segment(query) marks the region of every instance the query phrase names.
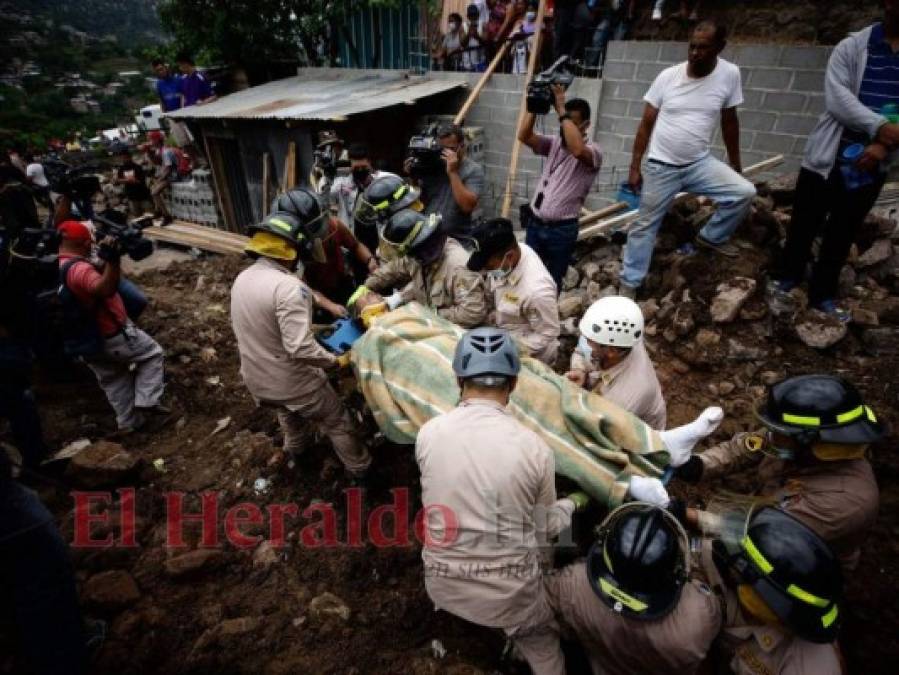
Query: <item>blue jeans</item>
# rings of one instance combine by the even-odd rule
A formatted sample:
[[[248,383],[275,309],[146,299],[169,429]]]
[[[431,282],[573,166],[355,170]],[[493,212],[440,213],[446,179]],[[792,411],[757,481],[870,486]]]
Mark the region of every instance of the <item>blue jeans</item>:
[[[699,233],[704,240],[717,244],[728,240],[747,214],[756,191],[754,185],[724,163],[709,155],[685,167],[674,167],[647,160],[644,166],[639,218],[629,230],[624,254],[620,283],[633,288],[640,286],[649,269],[656,237],[664,217],[677,194],[683,192],[709,197],[717,203],[716,213]]]
[[[535,216],[531,216],[527,225],[525,243],[533,249],[541,259],[555,282],[557,287],[557,293],[562,290],[562,281],[572,258],[579,231],[578,219],[574,218],[550,223],[546,223]]]
[[[627,10],[624,4],[618,11],[610,10],[596,28],[592,36],[591,44],[586,58],[588,66],[595,67],[604,62],[607,45],[610,40],[626,40],[630,32],[631,21],[627,16]]]

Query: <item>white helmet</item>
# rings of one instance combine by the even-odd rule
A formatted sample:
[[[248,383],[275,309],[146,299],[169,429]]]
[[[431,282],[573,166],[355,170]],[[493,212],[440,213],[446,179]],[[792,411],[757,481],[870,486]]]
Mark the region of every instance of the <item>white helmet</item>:
[[[599,299],[589,307],[580,321],[579,328],[582,335],[591,340],[603,345],[627,348],[631,348],[641,339],[644,329],[644,320],[641,309],[633,300],[620,296],[610,296]]]

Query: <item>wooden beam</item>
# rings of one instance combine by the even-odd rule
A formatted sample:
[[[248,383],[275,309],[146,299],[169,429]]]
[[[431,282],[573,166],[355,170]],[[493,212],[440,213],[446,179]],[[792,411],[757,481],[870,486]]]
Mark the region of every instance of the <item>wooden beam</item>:
[[[204,132],[203,137],[204,149],[205,147],[206,155],[210,165],[214,191],[217,204],[223,219],[225,220],[224,227],[228,229],[227,216],[225,211],[222,193],[226,183],[226,178],[224,175],[220,176],[218,174],[219,167],[213,161],[210,151],[210,147]]]
[[[516,137],[514,138],[501,213],[502,217],[507,218],[511,207],[513,186],[517,171],[518,159],[521,145],[516,136],[526,114],[527,86],[523,89],[515,131]],[[542,36],[544,28],[543,24],[546,0],[540,0],[536,20],[536,31],[533,49],[530,55],[525,81],[530,82],[534,73],[541,49]]]
[[[270,203],[270,181],[269,170],[270,164],[268,152],[263,152],[262,159],[263,164],[262,169],[262,204],[261,213],[263,218],[267,217]]]
[[[589,225],[597,221],[617,213],[627,208],[627,202],[618,202],[594,212],[586,212],[579,218],[579,226],[583,227],[584,226]]]
[[[209,239],[171,230],[167,227],[153,226],[143,230],[144,234],[151,239],[188,247],[192,247],[211,252],[228,255],[241,255],[244,247],[231,243],[215,241]]]
[[[453,123],[457,125],[463,124],[466,116],[489,79],[511,46],[511,42],[507,40],[502,46],[493,59],[469,95],[462,107],[454,118]]]
[[[285,157],[285,170],[283,178],[282,192],[286,192],[296,185],[296,144],[293,140],[288,143],[287,153]]]
[[[217,196],[221,207],[226,229],[233,232],[239,232],[240,225],[237,221],[236,215],[231,198],[231,192],[227,184],[227,175],[221,153],[216,145],[207,143],[206,137],[204,135],[204,141],[207,152],[207,156],[214,168],[213,173]]]

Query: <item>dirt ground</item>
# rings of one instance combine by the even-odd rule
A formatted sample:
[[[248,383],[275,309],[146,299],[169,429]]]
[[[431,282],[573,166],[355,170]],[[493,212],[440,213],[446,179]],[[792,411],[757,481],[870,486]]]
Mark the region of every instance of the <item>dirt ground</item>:
[[[110,632],[90,671],[99,675],[138,673],[443,673],[516,672],[500,655],[503,642],[490,632],[433,610],[423,590],[419,545],[379,549],[371,544],[315,549],[302,545],[296,532],[310,521],[298,521],[282,550],[239,549],[229,544],[193,573],[173,577],[165,563],[182,552],[165,548],[165,493],[186,492],[185,511],[198,512],[200,492],[218,491],[220,514],[236,503],[296,502],[301,510],[320,502],[335,504],[340,541],[345,541],[344,477],[331,452],[321,443],[297,466],[289,467],[278,449],[281,439],[272,413],[255,408],[240,381],[235,346],[228,319],[229,285],[245,263],[234,257],[171,262],[165,269],[145,271],[136,278],[153,300],[141,323],[166,348],[168,385],[176,413],[172,422],[154,432],[141,432],[121,441],[143,464],[130,483],[137,489],[137,547],[72,550],[86,614],[107,620]],[[839,372],[860,385],[872,407],[897,429],[897,361],[866,356],[854,334],[829,351],[812,350],[765,320],[735,322],[722,329],[722,339],[739,339],[758,351],[752,360],[705,360],[690,355],[687,344],[655,337],[649,340],[669,406],[669,425],[688,421],[707,405],[722,403],[729,416],[716,437],[723,439],[735,430],[752,428],[751,403],[765,373]],[[881,490],[881,516],[866,542],[860,569],[847,581],[851,613],[841,642],[852,673],[895,673],[899,616],[899,486],[894,436],[871,451]],[[36,390],[50,444],[57,448],[81,437],[100,438],[114,430],[114,417],[89,372],[77,365],[65,372],[38,372]],[[406,487],[412,491],[412,515],[419,507],[418,476],[411,448],[375,442],[376,479],[364,495],[365,510],[392,502],[391,488]],[[707,299],[720,281],[736,274],[764,275],[767,257],[757,248],[728,270],[700,253],[676,268],[689,279],[692,296]],[[73,536],[71,478],[57,469],[39,488],[69,542]],[[140,595],[100,599],[88,591],[92,577],[110,570],[123,570],[135,579]],[[350,610],[347,618],[314,611],[312,599],[326,592],[337,595]],[[706,500],[716,486],[687,490],[675,484],[672,492]],[[0,657],[0,673],[19,672],[13,656]],[[751,484],[751,476],[736,476],[723,486],[736,490]],[[271,482],[267,494],[254,494],[254,481],[262,476]],[[189,549],[197,546],[199,526],[186,526]],[[94,535],[119,534],[117,526],[95,525]],[[727,397],[711,393],[725,381],[734,385]],[[654,269],[671,269],[670,260],[662,256]],[[243,528],[249,535],[265,531],[252,524]],[[342,381],[343,391],[351,391],[353,382]]]

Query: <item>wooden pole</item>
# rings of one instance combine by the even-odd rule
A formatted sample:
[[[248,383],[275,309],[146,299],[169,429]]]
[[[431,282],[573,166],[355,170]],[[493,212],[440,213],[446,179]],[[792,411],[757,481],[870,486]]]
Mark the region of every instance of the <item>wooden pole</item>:
[[[585,226],[593,223],[606,217],[617,213],[625,209],[627,206],[627,202],[618,202],[594,212],[587,212],[579,218],[579,226]]]
[[[270,164],[268,152],[264,152],[262,158],[263,165],[262,168],[262,204],[261,213],[263,218],[267,217],[270,203],[270,185],[269,166]]]
[[[296,143],[290,140],[285,158],[285,167],[282,184],[282,192],[286,192],[296,185]]]
[[[515,128],[516,137],[513,141],[513,144],[501,213],[502,217],[507,218],[510,210],[512,198],[512,189],[517,170],[518,159],[521,145],[517,138],[517,131],[520,127],[526,114],[527,87],[525,85],[522,94],[517,123]],[[536,21],[536,31],[533,50],[530,55],[525,81],[530,82],[534,73],[541,49],[542,36],[544,28],[543,24],[545,8],[545,0],[540,0]]]
[[[453,120],[454,125],[459,125],[463,124],[466,116],[489,79],[507,52],[511,45],[511,41],[505,41],[498,52],[469,95],[467,99]]]

